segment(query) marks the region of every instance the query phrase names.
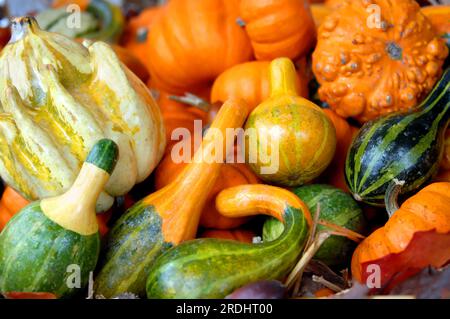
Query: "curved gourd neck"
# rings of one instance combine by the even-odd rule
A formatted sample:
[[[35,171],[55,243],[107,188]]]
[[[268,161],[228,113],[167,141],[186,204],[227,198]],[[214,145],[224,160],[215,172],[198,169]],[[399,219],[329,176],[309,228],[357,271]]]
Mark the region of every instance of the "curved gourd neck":
[[[225,160],[228,151],[234,151],[234,139],[227,138],[227,129],[239,128],[243,125],[248,114],[248,108],[243,101],[234,101],[230,100],[223,105],[204,137],[200,146],[189,163],[173,182],[160,190],[150,195],[143,200],[145,205],[153,205],[163,220],[162,232],[166,241],[176,244],[184,240],[191,239],[195,237],[201,212],[220,172],[221,165]]]
[[[442,77],[428,96],[420,105],[418,108],[420,109],[422,114],[427,113],[431,113],[433,118],[441,118],[441,123],[447,124],[450,119],[450,67],[444,73]]]
[[[296,81],[296,72],[295,67],[291,60],[287,58],[277,58],[271,62],[270,67],[270,75],[271,97],[286,96],[299,96],[295,85]]]

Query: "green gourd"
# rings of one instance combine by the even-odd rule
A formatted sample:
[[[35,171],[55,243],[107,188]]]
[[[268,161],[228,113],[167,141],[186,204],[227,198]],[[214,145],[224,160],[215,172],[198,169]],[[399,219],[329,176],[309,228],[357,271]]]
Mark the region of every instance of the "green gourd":
[[[284,232],[272,242],[259,244],[248,244],[230,240],[209,238],[188,241],[168,250],[157,259],[151,268],[147,281],[146,289],[148,298],[175,298],[179,299],[190,298],[223,298],[238,288],[255,281],[275,279],[282,280],[294,266],[300,255],[308,237],[309,224],[311,218],[307,207],[289,191],[276,187],[264,185],[246,185],[229,188],[223,191],[216,197],[216,205],[219,212],[229,217],[247,216],[261,212],[280,218],[286,226]]]
[[[95,205],[98,198],[109,178],[117,161],[118,147],[112,140],[104,139],[95,144],[84,163],[78,176],[71,188],[65,193],[59,196],[45,199],[31,203],[12,218],[0,235],[0,293],[17,292],[30,292],[51,293],[59,297],[66,297],[74,294],[87,284],[89,277],[89,273],[95,269],[100,249],[100,241],[96,216]]]
[[[389,186],[394,183],[403,183],[401,194],[407,194],[419,188],[432,178],[438,170],[444,149],[444,135],[450,119],[450,69],[447,69],[441,79],[426,99],[418,106],[416,111],[405,113],[399,113],[388,115],[367,123],[363,126],[354,140],[348,152],[345,169],[346,181],[355,199],[374,206],[384,206],[385,195]]]
[[[321,185],[317,184],[300,187],[292,190],[308,207],[314,217],[320,205],[319,219],[332,223],[358,233],[364,232],[365,226],[365,219],[362,210],[349,194],[339,189],[329,185]],[[324,242],[314,256],[314,258],[323,262],[329,266],[342,266],[349,262],[355,245],[350,239],[340,236],[333,235]],[[277,238],[283,231],[284,225],[274,218],[270,218],[264,223],[263,230],[263,242],[271,241]],[[316,231],[326,230],[328,228],[319,224]]]

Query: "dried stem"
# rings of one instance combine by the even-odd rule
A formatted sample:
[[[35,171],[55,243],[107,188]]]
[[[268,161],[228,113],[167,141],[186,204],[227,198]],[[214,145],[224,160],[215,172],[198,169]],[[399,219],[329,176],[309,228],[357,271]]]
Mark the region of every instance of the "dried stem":
[[[342,290],[340,287],[332,283],[324,278],[325,277],[313,275],[312,278],[313,281],[321,284],[327,288],[328,288],[334,291],[335,292],[341,292]]]

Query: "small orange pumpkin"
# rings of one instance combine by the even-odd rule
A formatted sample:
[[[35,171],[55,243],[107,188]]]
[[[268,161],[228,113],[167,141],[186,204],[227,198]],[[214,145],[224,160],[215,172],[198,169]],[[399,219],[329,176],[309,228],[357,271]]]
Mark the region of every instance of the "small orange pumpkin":
[[[311,10],[316,27],[317,28],[319,27],[328,15],[332,13],[333,9],[323,4],[312,4],[311,6]]]
[[[448,35],[450,32],[450,5],[435,5],[431,6],[427,6],[421,8],[422,13],[431,21],[431,23],[439,35]]]
[[[257,235],[253,231],[245,229],[234,229],[230,230],[216,229],[207,229],[201,233],[199,237],[202,238],[213,238],[226,239],[249,243],[253,243],[253,238]]]
[[[344,1],[341,7],[326,17],[318,32],[318,42],[313,55],[313,71],[321,86],[318,92],[321,100],[327,102],[336,113],[343,117],[354,117],[363,123],[381,115],[395,111],[408,110],[416,106],[431,90],[441,75],[444,61],[448,54],[448,49],[443,40],[436,33],[429,20],[421,13],[419,5],[414,0],[400,0],[396,1],[378,0],[371,2],[380,8],[381,21],[370,20],[371,11],[367,7],[369,2],[362,0]]]
[[[391,217],[385,225],[374,232],[357,247],[352,258],[352,277],[361,282],[365,282],[373,270],[366,268],[373,263],[381,268],[379,272],[381,287],[392,280],[395,276],[398,281],[425,267],[432,266],[439,268],[446,264],[450,261],[450,183],[432,183],[404,202],[401,207],[397,210],[396,196],[397,192],[393,189],[387,201],[387,207]],[[414,238],[416,247],[420,245],[420,249],[413,250],[408,248]],[[408,256],[402,259],[402,254],[407,250]]]
[[[235,22],[239,15],[238,10],[238,0],[171,0],[167,5],[165,12],[154,24],[146,45],[146,50],[148,54],[148,64],[151,75],[157,86],[171,93],[183,94],[187,91],[191,92],[213,81],[218,75],[231,66],[250,60],[252,56],[251,46],[246,32]]]
[[[266,61],[253,61],[236,65],[228,69],[217,77],[213,85],[211,93],[211,99],[212,103],[225,101],[230,98],[241,98],[246,101],[251,111],[262,102],[269,97],[270,93],[269,72],[270,62]],[[296,88],[300,96],[304,97],[308,97],[308,79],[300,75],[302,71],[298,71],[296,79]]]
[[[245,29],[250,38],[255,56],[259,60],[271,60],[280,57],[287,57],[291,59],[295,59],[306,55],[313,46],[315,41],[316,33],[314,21],[309,7],[309,3],[305,0],[241,0],[240,5],[240,10],[241,18],[245,25]]]
[[[150,75],[145,66],[134,54],[134,53],[120,46],[116,45],[111,45],[114,51],[122,63],[126,65],[135,75],[139,77],[144,84],[149,80]]]

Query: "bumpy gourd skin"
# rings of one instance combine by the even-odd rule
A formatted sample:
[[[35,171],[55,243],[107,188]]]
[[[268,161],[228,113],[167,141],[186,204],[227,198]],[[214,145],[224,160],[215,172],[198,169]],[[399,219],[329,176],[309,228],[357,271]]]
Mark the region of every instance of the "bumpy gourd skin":
[[[89,273],[95,269],[100,249],[100,238],[98,232],[87,236],[65,229],[52,221],[43,214],[39,202],[35,202],[26,207],[22,212],[14,216],[0,235],[0,292],[47,292],[52,293],[59,297],[67,297],[76,293],[85,287],[89,278]],[[69,265],[76,265],[80,267],[80,288],[70,288],[67,283],[71,284],[75,282],[74,272]]]
[[[376,206],[384,206],[384,198],[389,185],[396,179],[405,183],[401,193],[405,194],[418,188],[434,176],[438,169],[443,155],[445,131],[450,119],[450,71],[448,68],[442,78],[427,99],[419,106],[417,112],[402,114],[392,114],[367,123],[363,126],[353,142],[349,150],[346,163],[346,181],[355,199]]]
[[[120,155],[116,168],[104,192],[98,202],[98,210],[106,210],[112,205],[113,197],[125,194],[137,183],[145,179],[155,167],[163,154],[165,143],[164,129],[159,109],[144,84],[122,64],[109,46],[99,41],[86,48],[74,41],[61,35],[40,30],[34,18],[17,18],[12,23],[12,38],[0,55],[0,176],[29,200],[59,195],[69,188],[73,182],[89,150],[95,142],[105,137],[112,139],[119,145]]]
[[[147,282],[147,298],[223,298],[234,290],[248,283],[264,279],[281,279],[290,271],[302,250],[307,238],[308,231],[307,220],[299,209],[287,206],[284,213],[286,229],[278,239],[272,242],[260,244],[247,244],[228,240],[214,239],[199,239],[183,243],[169,250],[158,258],[152,267]]]

